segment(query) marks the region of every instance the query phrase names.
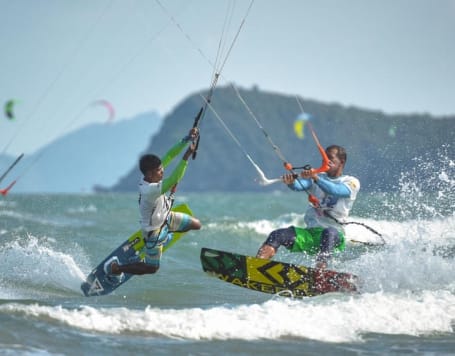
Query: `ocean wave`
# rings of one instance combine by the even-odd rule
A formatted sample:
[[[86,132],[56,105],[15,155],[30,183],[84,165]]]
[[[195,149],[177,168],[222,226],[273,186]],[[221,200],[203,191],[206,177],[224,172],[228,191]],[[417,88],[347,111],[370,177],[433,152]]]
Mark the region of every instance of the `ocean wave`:
[[[202,308],[166,309],[147,307],[142,310],[130,309],[125,307],[103,308],[84,306],[77,308],[70,308],[32,304],[9,303],[0,305],[0,313],[13,314],[19,317],[30,318],[58,324],[62,323],[80,330],[113,334],[127,334],[175,339],[202,340],[284,340],[289,338],[300,339],[310,339],[328,342],[361,342],[365,334],[372,333],[419,336],[437,333],[452,333],[455,316],[455,296],[451,293],[442,291],[436,292],[425,291],[418,293],[407,292],[398,294],[389,294],[381,292],[356,296],[325,296],[304,301],[278,298],[259,304]]]
[[[19,221],[22,224],[26,222],[32,223],[37,225],[62,227],[69,226],[79,227],[80,226],[91,226],[93,223],[89,221],[80,219],[70,218],[63,216],[49,215],[45,215],[33,213],[29,213],[21,211],[9,210],[0,210],[0,217],[4,217],[9,220],[15,222]]]

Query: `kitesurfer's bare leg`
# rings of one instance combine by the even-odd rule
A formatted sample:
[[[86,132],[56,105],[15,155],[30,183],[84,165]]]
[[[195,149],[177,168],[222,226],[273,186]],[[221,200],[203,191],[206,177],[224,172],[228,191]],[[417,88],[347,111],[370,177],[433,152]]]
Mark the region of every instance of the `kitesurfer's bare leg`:
[[[288,248],[294,244],[296,236],[295,235],[295,231],[293,225],[287,228],[283,228],[272,231],[269,235],[267,239],[257,252],[256,258],[269,259],[273,257],[280,246],[284,246]]]
[[[178,230],[178,232],[186,232],[190,230],[197,230],[201,229],[201,222],[196,218],[192,217],[189,224],[183,229],[182,230]]]
[[[170,222],[168,226],[169,228],[169,232],[186,232],[192,230],[197,230],[201,229],[202,224],[198,219],[190,215],[184,213],[171,211],[170,218]]]
[[[122,273],[122,272],[125,273],[138,275],[147,274],[152,274],[157,272],[160,266],[150,265],[142,262],[138,262],[124,265],[119,265],[115,262],[114,261],[111,265],[111,270],[113,275],[118,275]]]
[[[336,246],[340,245],[340,239],[338,231],[334,227],[330,227],[323,230],[321,237],[320,251],[317,257],[316,262],[316,268],[321,269],[326,269],[328,262],[331,258],[334,250]]]

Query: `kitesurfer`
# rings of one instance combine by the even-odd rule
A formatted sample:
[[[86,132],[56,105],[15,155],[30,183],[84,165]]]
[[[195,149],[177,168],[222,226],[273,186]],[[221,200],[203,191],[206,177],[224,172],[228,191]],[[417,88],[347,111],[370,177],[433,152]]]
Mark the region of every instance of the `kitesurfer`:
[[[293,252],[305,252],[311,255],[317,255],[316,262],[316,268],[325,268],[334,251],[341,251],[345,249],[345,233],[342,225],[348,216],[360,188],[360,183],[357,178],[342,174],[347,158],[346,150],[342,147],[337,145],[330,145],[325,151],[329,160],[329,167],[326,172],[318,173],[311,169],[303,170],[300,177],[290,173],[283,176],[282,181],[291,189],[298,192],[305,191],[309,193],[311,203],[304,216],[305,228],[292,226],[272,231],[257,253],[257,258],[268,259],[273,257],[281,245]]]
[[[136,259],[127,264],[119,264],[118,258],[114,256],[105,263],[104,268],[107,275],[115,282],[121,281],[122,273],[137,274],[151,274],[157,272],[160,266],[160,261],[164,245],[168,243],[172,232],[183,232],[191,230],[199,230],[202,226],[198,219],[184,213],[172,211],[172,194],[167,197],[166,192],[171,191],[184,176],[188,163],[188,158],[192,156],[195,149],[195,141],[199,135],[199,130],[195,127],[190,130],[188,135],[181,140],[168,151],[162,159],[152,154],[144,154],[139,161],[139,168],[143,175],[139,185],[139,207],[141,218],[141,227],[145,242],[143,250],[139,252]],[[190,144],[179,163],[169,177],[163,179],[165,167],[186,147],[189,142]]]

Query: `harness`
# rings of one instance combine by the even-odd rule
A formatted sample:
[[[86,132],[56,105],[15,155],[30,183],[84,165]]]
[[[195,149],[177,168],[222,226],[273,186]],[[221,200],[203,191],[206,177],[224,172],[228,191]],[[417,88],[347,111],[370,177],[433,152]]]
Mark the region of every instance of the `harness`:
[[[144,239],[145,241],[146,246],[150,249],[155,248],[159,241],[159,239],[163,230],[163,228],[168,227],[168,221],[172,208],[175,199],[174,196],[176,191],[177,185],[176,183],[171,189],[170,194],[165,200],[166,201],[166,205],[167,211],[168,211],[163,223],[158,230],[149,231],[146,238]],[[156,234],[155,236],[155,232],[157,232]]]
[[[370,231],[379,236],[381,240],[381,244],[379,245],[385,245],[386,243],[382,235],[374,229],[364,223],[351,221],[347,222],[342,222],[337,219],[332,215],[330,214],[328,210],[323,210],[323,214],[331,219],[337,223],[341,225],[346,225],[353,224],[362,226],[366,228]],[[351,240],[354,242],[372,246],[376,246],[379,244],[364,242],[355,240]]]

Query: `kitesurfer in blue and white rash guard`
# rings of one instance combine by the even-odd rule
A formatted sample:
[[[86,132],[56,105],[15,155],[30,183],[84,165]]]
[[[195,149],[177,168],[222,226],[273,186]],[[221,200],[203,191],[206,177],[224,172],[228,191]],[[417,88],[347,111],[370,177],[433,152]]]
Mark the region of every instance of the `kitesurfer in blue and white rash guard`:
[[[302,192],[306,191],[316,198],[306,211],[304,219],[306,228],[292,226],[272,231],[257,253],[258,258],[271,259],[278,249],[282,245],[292,252],[305,252],[311,255],[317,254],[316,268],[326,268],[328,262],[334,251],[341,251],[345,249],[345,232],[342,224],[346,221],[360,188],[360,181],[353,176],[343,175],[343,171],[347,157],[346,150],[342,146],[332,145],[327,148],[326,152],[329,159],[329,169],[324,173],[315,173],[311,170],[303,170],[300,179],[292,174],[287,174],[282,177],[283,182],[293,191]]]
[[[192,128],[187,136],[174,145],[161,159],[157,156],[152,154],[145,154],[140,158],[139,165],[143,177],[139,183],[139,208],[141,216],[141,227],[145,242],[144,248],[139,252],[137,261],[132,261],[128,264],[119,264],[118,258],[114,257],[105,263],[105,272],[113,277],[126,273],[133,274],[149,274],[157,272],[159,268],[163,247],[168,241],[170,232],[182,232],[190,230],[197,230],[201,228],[201,224],[199,220],[185,213],[171,211],[172,205],[170,197],[166,195],[184,176],[189,159],[195,150],[194,140],[198,137],[198,128]],[[164,169],[190,142],[190,145],[169,177],[164,178]]]

